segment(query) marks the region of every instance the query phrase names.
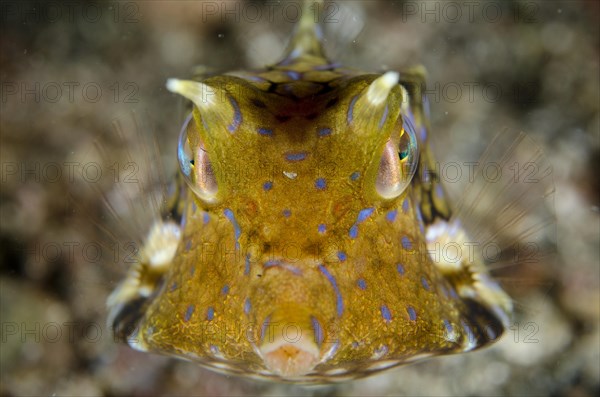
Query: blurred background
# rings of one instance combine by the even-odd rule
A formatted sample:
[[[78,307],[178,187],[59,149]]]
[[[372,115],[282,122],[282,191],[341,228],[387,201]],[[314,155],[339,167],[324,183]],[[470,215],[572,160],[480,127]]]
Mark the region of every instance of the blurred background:
[[[557,247],[552,260],[528,282],[513,323],[502,340],[489,348],[464,355],[438,358],[336,386],[307,388],[223,376],[182,361],[138,352],[115,342],[106,326],[105,299],[125,272],[129,243],[142,237],[148,220],[124,218],[119,224],[109,223],[102,195],[113,195],[115,182],[127,174],[128,159],[141,147],[131,130],[140,129],[155,136],[166,169],[174,170],[176,140],[184,111],[182,101],[164,89],[167,77],[185,78],[198,71],[255,68],[278,61],[297,19],[299,2],[163,1],[83,2],[0,1],[1,146],[0,309],[1,320],[0,394],[7,396],[34,395],[284,395],[546,395],[593,396],[600,391],[600,371],[599,144],[599,81],[600,7],[598,1],[359,1],[326,3],[321,10],[330,57],[369,71],[398,70],[421,63],[428,71],[428,93],[431,105],[433,151],[442,162],[451,158],[474,160],[501,128],[526,131],[543,150],[554,170]],[[515,285],[533,275],[514,275]]]

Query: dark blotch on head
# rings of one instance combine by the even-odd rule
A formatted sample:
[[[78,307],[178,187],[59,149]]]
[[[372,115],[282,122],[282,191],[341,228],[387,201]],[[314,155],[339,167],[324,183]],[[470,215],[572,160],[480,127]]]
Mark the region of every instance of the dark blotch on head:
[[[292,116],[284,115],[276,115],[275,117],[277,121],[281,122],[282,123],[289,120],[291,117]]]
[[[325,107],[328,108],[330,108],[336,104],[339,100],[340,99],[336,97],[328,101]]]

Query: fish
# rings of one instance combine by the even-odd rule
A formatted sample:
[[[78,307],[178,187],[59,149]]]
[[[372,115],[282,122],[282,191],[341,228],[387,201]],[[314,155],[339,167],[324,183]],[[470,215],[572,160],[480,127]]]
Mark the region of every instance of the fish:
[[[478,243],[520,240],[552,222],[529,214],[552,195],[551,183],[530,184],[526,195],[522,189],[523,169],[490,184],[484,167],[477,168],[461,199],[451,202],[430,146],[431,131],[423,68],[375,73],[350,68],[329,59],[324,50],[322,29],[307,10],[313,2],[305,2],[304,11],[282,60],[263,69],[235,71],[189,80],[169,79],[166,88],[192,102],[192,109],[180,131],[177,152],[179,171],[172,183],[162,216],[153,223],[135,261],[108,300],[108,323],[117,337],[135,349],[190,360],[217,372],[275,381],[314,384],[337,382],[363,377],[429,357],[467,352],[494,344],[509,326],[515,303],[492,274],[488,259]],[[517,155],[525,155],[525,164],[534,164],[538,182],[551,180],[551,170],[524,135],[509,136],[508,151],[483,155],[506,172]],[[449,246],[470,253],[455,257],[447,253]],[[495,205],[481,206],[482,196],[494,197]],[[495,229],[488,220],[494,217],[507,221]]]

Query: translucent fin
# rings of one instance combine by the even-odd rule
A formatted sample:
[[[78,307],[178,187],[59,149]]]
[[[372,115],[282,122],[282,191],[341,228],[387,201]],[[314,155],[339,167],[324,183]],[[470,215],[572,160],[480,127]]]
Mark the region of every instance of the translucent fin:
[[[325,2],[320,10],[319,19],[322,23],[323,29],[323,46],[330,59],[342,59],[352,52],[351,48],[356,42],[356,40],[365,27],[364,5],[360,2]]]
[[[556,243],[556,223],[554,211],[554,184],[551,166],[540,147],[524,133],[505,130],[494,138],[478,162],[464,162],[461,172],[464,184],[446,183],[457,199],[452,201],[454,211],[449,222],[450,228],[463,228],[476,251],[481,255],[492,275],[512,297],[517,299],[528,291],[521,288],[538,287],[546,282],[545,272],[551,271],[552,258]]]
[[[123,117],[113,120],[112,125],[115,137],[123,149],[119,159],[115,153],[103,153],[104,162],[113,166],[113,183],[105,198],[108,212],[116,223],[113,227],[122,230],[124,236],[135,237],[140,241],[144,240],[152,224],[164,214],[169,204],[169,197],[177,193],[173,191],[176,186],[167,186],[165,167],[159,146],[151,128],[147,123],[149,116],[145,115],[141,119],[136,113],[132,113],[127,117]],[[96,146],[100,152],[105,151],[99,142]],[[176,169],[172,165],[170,175]]]
[[[116,265],[116,277],[120,278],[127,273],[123,281],[108,298],[109,313],[108,318],[109,326],[114,328],[115,334],[122,339],[126,337],[140,317],[149,297],[153,294],[169,262],[167,256],[172,252],[177,236],[180,212],[176,205],[180,191],[178,183],[166,184],[165,167],[157,139],[147,121],[150,117],[133,112],[112,121],[112,127],[95,140],[93,148],[88,152],[79,154],[81,164],[90,163],[90,159],[96,159],[101,178],[97,180],[89,177],[85,180],[87,187],[97,195],[103,207],[101,218],[96,218],[87,211],[81,211],[82,221],[94,223],[99,230],[100,242],[110,254],[104,257],[113,259],[107,265]],[[168,167],[172,172],[176,169],[174,164]]]

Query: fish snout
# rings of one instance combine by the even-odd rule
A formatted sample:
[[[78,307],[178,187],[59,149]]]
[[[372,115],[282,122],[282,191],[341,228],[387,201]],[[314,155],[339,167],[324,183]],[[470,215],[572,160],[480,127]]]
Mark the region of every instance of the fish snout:
[[[267,317],[263,323],[258,351],[266,368],[273,373],[282,377],[290,378],[302,376],[310,372],[321,362],[323,354],[321,347],[323,336],[323,330],[318,320],[296,305],[287,305],[285,309],[281,308]]]

